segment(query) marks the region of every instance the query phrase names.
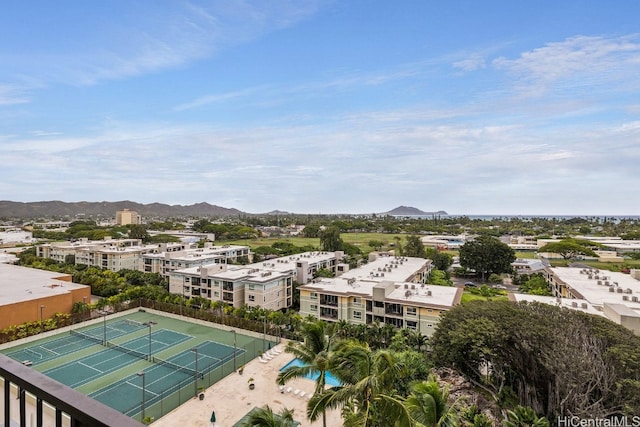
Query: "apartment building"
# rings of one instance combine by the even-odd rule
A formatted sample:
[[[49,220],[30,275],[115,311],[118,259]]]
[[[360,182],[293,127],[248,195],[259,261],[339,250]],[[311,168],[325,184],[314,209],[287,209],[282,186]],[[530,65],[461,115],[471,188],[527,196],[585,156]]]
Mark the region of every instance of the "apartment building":
[[[116,224],[118,225],[141,224],[141,217],[136,211],[132,211],[128,209],[124,209],[124,210],[116,212]]]
[[[293,297],[293,286],[294,282],[305,284],[309,281],[319,269],[324,268],[335,273],[344,253],[340,251],[336,252],[324,252],[319,251],[299,254],[246,265],[212,264],[172,271],[169,275],[169,291],[187,297],[200,296],[215,301],[221,301],[239,307],[243,305],[256,306],[271,309],[283,309],[291,306]]]
[[[593,307],[611,320],[629,328],[640,335],[640,281],[632,275],[584,267],[550,267],[545,269],[545,277],[550,286],[552,292],[555,297],[579,301],[584,300],[588,305]]]
[[[300,314],[328,321],[344,320],[356,324],[370,324],[375,322],[412,329],[428,336],[432,334],[441,314],[455,305],[459,304],[463,292],[463,288],[427,285],[425,282],[432,267],[429,259],[388,256],[378,256],[362,267],[348,271],[336,278],[316,280],[299,288],[301,305]]]
[[[241,258],[250,259],[251,255],[249,246],[229,245],[216,246],[208,242],[204,248],[197,248],[196,244],[186,245],[187,244],[178,245],[160,244],[156,250],[142,255],[142,271],[152,273],[157,273],[167,278],[169,278],[171,272],[184,269],[212,264],[236,263]]]

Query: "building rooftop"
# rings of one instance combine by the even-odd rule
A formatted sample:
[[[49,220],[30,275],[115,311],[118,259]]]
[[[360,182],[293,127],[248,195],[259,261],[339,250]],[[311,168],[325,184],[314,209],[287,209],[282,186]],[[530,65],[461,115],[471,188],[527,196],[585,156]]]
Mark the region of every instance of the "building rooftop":
[[[572,289],[574,294],[581,296],[591,304],[597,307],[602,307],[604,303],[615,304],[623,304],[635,310],[640,310],[640,282],[627,274],[587,268],[561,267],[549,268],[555,275]],[[638,302],[633,302],[633,297],[638,297]]]
[[[604,316],[603,312],[595,307],[585,299],[558,298],[550,296],[543,296],[527,294],[513,293],[513,298],[518,302],[537,302],[546,304],[559,306],[570,309],[600,316]]]
[[[432,261],[421,258],[386,256],[382,256],[358,268],[343,273],[340,277],[347,279],[354,279],[358,281],[370,281],[379,282],[385,280],[396,282],[410,282],[415,273],[420,270],[429,265]]]
[[[393,287],[385,299],[390,302],[396,301],[402,304],[413,304],[422,306],[449,307],[458,303],[464,289],[456,287],[429,285],[387,280],[366,280],[348,279],[343,276],[336,278],[325,278],[300,287],[302,289],[331,294],[340,294],[368,298],[372,297],[374,287]]]
[[[59,279],[69,277],[69,275],[60,273],[41,270],[6,264],[0,264],[0,306],[20,302],[36,299],[45,298],[66,293],[71,290],[87,287],[84,285],[79,284]]]

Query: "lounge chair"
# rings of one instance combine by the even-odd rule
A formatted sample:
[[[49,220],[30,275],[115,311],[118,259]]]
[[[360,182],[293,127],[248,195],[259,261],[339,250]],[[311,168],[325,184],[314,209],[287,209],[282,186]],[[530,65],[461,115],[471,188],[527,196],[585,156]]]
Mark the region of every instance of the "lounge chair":
[[[288,387],[286,390],[287,393],[289,393],[293,390],[292,387]]]
[[[300,390],[296,389],[293,394],[297,396],[300,392]]]

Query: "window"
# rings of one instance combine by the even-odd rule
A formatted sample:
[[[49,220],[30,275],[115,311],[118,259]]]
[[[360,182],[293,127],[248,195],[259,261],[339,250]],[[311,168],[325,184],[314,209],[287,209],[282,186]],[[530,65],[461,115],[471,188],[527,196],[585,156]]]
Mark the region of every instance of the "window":
[[[362,312],[360,311],[354,311],[353,313],[353,317],[354,319],[358,319],[358,320],[362,319]]]
[[[316,292],[312,292],[310,293],[310,297],[312,300],[316,300],[318,298],[318,294]]]
[[[318,307],[316,304],[311,304],[310,306],[310,310],[313,311],[317,311]]]
[[[416,314],[416,308],[414,307],[406,307],[406,315],[409,316],[415,316]]]
[[[256,285],[250,284],[248,286],[249,291],[250,290],[254,290],[255,286]]]
[[[253,295],[248,295],[248,300],[252,302],[255,301],[255,296]]]
[[[361,303],[361,298],[357,297],[354,297],[353,300],[354,305],[360,305]]]
[[[416,330],[417,328],[417,322],[415,321],[408,321],[407,320],[406,325],[408,329]]]

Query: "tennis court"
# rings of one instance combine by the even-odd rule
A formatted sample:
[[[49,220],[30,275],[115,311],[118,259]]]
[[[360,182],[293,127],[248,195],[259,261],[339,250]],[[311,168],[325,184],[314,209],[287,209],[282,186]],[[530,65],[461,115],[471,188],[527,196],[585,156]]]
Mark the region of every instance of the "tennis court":
[[[76,333],[75,331],[50,341],[28,347],[15,351],[7,353],[9,357],[29,365],[36,365],[63,356],[75,353],[86,348],[93,346],[97,343],[101,343],[106,336],[109,339],[114,339],[141,329],[146,327],[139,322],[123,319],[105,326],[83,329],[83,332]]]
[[[143,415],[159,418],[195,396],[200,388],[205,389],[256,357],[266,348],[275,343],[275,338],[267,340],[267,335],[247,332],[246,334],[202,321],[197,321],[153,310],[135,310],[92,321],[89,326],[76,325],[69,331],[1,351],[50,377],[130,416],[141,420]]]
[[[153,333],[149,337],[139,337],[119,345],[107,341],[107,349],[43,372],[48,376],[70,387],[75,388],[115,371],[140,360],[150,360],[152,354],[147,351],[160,351],[187,340],[193,337],[171,331],[161,330]],[[92,342],[91,335],[74,335]],[[158,340],[157,336],[161,336],[162,340]]]
[[[153,356],[153,363],[142,371],[121,380],[90,395],[93,398],[126,414],[131,416],[141,411],[142,395],[144,388],[145,402],[148,406],[158,402],[167,391],[174,390],[186,385],[191,385],[191,397],[195,393],[194,389],[201,385],[206,375],[234,358],[234,348],[216,342],[208,341],[199,344],[191,349],[165,360]],[[240,357],[245,353],[245,349],[235,349],[235,357]],[[144,383],[143,385],[142,373],[144,373]],[[198,386],[193,382],[197,380]]]

